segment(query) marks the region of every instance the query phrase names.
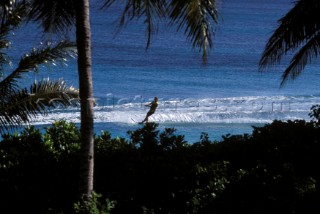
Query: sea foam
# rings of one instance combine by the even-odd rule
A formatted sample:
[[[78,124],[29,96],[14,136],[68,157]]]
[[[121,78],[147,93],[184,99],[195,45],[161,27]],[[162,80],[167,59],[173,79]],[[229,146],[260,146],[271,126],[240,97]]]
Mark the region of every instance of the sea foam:
[[[150,117],[148,120],[159,123],[268,123],[274,120],[295,120],[297,119],[310,120],[309,114],[311,106],[320,103],[320,96],[250,96],[246,97],[215,98],[197,99],[167,99],[169,100],[160,99],[158,108],[155,114]],[[100,100],[94,108],[95,112],[94,123],[133,123],[143,120],[149,108],[144,106],[144,102],[137,101],[124,103],[117,101],[109,104]],[[49,124],[56,120],[63,119],[71,122],[80,123],[80,108],[59,108],[48,112],[47,116],[38,116],[31,122],[34,124]]]

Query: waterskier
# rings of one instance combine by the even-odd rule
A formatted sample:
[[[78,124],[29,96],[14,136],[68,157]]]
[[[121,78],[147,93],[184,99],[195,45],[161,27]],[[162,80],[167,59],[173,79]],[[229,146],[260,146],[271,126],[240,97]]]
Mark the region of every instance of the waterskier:
[[[149,116],[150,116],[155,113],[156,110],[158,106],[158,99],[156,96],[153,101],[145,105],[145,106],[149,106],[150,108],[146,115],[145,119],[140,123],[148,122],[148,120]]]

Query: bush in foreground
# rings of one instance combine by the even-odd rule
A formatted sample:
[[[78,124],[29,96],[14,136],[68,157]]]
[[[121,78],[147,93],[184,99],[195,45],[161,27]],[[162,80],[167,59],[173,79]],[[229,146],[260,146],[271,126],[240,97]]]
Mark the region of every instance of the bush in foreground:
[[[276,121],[263,127],[254,127],[252,134],[226,136],[219,142],[212,142],[207,134],[203,133],[199,141],[191,144],[185,141],[183,135],[175,135],[175,129],[171,128],[159,132],[157,124],[149,123],[139,129],[128,132],[129,139],[113,137],[106,131],[95,137],[95,191],[98,193],[94,199],[95,209],[91,209],[91,213],[212,213],[268,213],[272,212],[293,213],[309,213],[313,210],[320,211],[319,202],[319,188],[320,174],[318,169],[320,146],[320,131],[317,122],[295,121]],[[32,213],[80,213],[83,208],[77,201],[79,150],[79,131],[75,124],[57,120],[52,126],[47,128],[44,134],[33,127],[27,128],[20,133],[3,135],[0,145],[0,207],[1,213],[27,212]]]

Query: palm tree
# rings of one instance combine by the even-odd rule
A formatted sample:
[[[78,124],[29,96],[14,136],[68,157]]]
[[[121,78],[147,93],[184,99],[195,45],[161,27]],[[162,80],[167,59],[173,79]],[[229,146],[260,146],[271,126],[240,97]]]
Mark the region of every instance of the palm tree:
[[[57,105],[62,105],[66,107],[72,105],[77,105],[79,98],[78,90],[72,87],[68,87],[63,80],[53,81],[46,79],[31,84],[29,89],[24,87],[19,87],[19,79],[25,74],[31,72],[35,72],[39,69],[39,65],[54,62],[63,62],[65,58],[76,54],[76,50],[74,44],[64,41],[54,44],[49,44],[40,48],[34,48],[27,54],[23,55],[16,69],[10,71],[4,70],[9,66],[3,66],[9,62],[4,50],[9,48],[9,42],[7,38],[11,31],[19,26],[19,25],[23,20],[25,9],[21,4],[9,12],[11,13],[3,19],[0,29],[0,72],[2,77],[0,83],[0,91],[1,95],[0,100],[0,132],[4,131],[19,125],[30,122],[31,119],[39,114],[46,114],[47,110],[53,108]]]
[[[80,182],[80,194],[84,196],[85,200],[91,197],[93,189],[94,169],[94,113],[93,109],[94,103],[93,92],[92,73],[91,50],[91,35],[89,13],[89,0],[80,0],[76,5],[76,37],[78,53],[78,71],[80,91],[81,111],[81,140],[83,160],[82,166],[82,170]]]
[[[92,75],[91,66],[91,44],[89,14],[89,0],[30,0],[32,8],[30,14],[31,20],[40,21],[45,30],[53,32],[63,30],[75,24],[76,28],[76,33],[78,53],[78,68],[80,92],[81,104],[81,139],[84,163],[82,163],[83,171],[81,175],[80,188],[80,194],[86,197],[91,196],[93,189],[93,164],[94,160],[93,141],[93,115],[94,117],[93,106]],[[212,48],[212,38],[214,34],[212,19],[216,24],[218,20],[215,0],[173,0],[169,1],[165,0],[128,0],[124,5],[123,12],[120,21],[121,26],[128,20],[136,18],[143,18],[147,26],[147,34],[148,36],[147,47],[149,47],[152,35],[156,30],[156,21],[160,18],[165,18],[171,24],[177,24],[179,30],[183,29],[188,38],[191,40],[193,46],[202,50],[203,61],[206,62],[208,48]],[[103,3],[102,8],[108,8],[115,3],[121,1],[111,0],[101,0]]]
[[[279,21],[279,25],[267,42],[265,49],[260,60],[260,70],[264,70],[269,66],[274,66],[280,63],[284,55],[295,53],[289,65],[283,73],[281,85],[283,85],[289,78],[293,80],[301,74],[307,63],[312,61],[313,58],[317,57],[320,52],[320,2],[317,0],[300,0],[295,3],[293,8],[283,17]]]

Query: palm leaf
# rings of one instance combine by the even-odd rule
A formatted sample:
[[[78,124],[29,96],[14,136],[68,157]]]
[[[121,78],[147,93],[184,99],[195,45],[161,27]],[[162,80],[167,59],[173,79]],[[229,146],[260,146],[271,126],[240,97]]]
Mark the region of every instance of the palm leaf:
[[[218,25],[218,13],[216,4],[215,0],[172,0],[169,6],[170,17],[173,23],[178,23],[178,30],[184,28],[185,33],[192,43],[193,47],[198,47],[200,51],[203,50],[203,59],[205,63],[207,59],[207,47],[212,48],[212,39],[214,35],[214,30],[213,26],[212,21]]]
[[[218,13],[215,0],[173,0],[169,1],[163,0],[127,0],[120,19],[120,26],[123,26],[126,22],[126,17],[130,20],[136,18],[145,17],[144,23],[147,23],[147,32],[148,36],[147,47],[148,48],[150,44],[152,34],[157,32],[158,27],[154,24],[157,20],[169,14],[172,24],[178,24],[178,30],[185,28],[185,33],[192,43],[193,47],[198,47],[200,51],[203,50],[203,59],[206,63],[208,47],[212,49],[212,39],[214,35],[214,30],[212,21],[217,24],[218,22]],[[108,8],[116,2],[116,0],[105,0],[102,8]]]
[[[20,103],[21,100],[26,98],[28,95],[26,90],[23,90],[9,94],[6,94],[5,99],[3,96],[1,97],[0,108],[0,131],[1,131],[7,127],[10,127],[14,125],[14,124],[18,124],[18,118],[15,113],[14,115],[12,109],[15,107],[14,103]],[[20,120],[26,120],[26,115],[21,113],[20,118]],[[18,113],[18,109],[14,110]]]
[[[0,102],[0,131],[29,122],[39,114],[46,114],[49,109],[57,107],[57,105],[65,107],[78,105],[79,101],[79,91],[72,87],[67,87],[66,83],[62,80],[54,81],[50,81],[49,79],[45,79],[40,82],[36,82],[30,87],[30,91],[24,89],[14,92],[7,96],[5,101]]]
[[[55,82],[53,82],[48,79],[47,79],[40,82],[35,82],[30,88],[30,96],[31,96],[33,100],[37,100],[36,102],[41,105],[46,107],[50,107],[54,108],[57,107],[56,105],[67,107],[73,105],[75,105],[79,103],[79,91],[73,87],[67,87],[67,86],[66,82],[61,79]]]
[[[26,17],[29,5],[27,2],[17,2],[14,6],[12,4],[7,12],[9,14],[4,14],[2,15],[6,17],[3,21],[2,19],[2,23],[0,27],[0,34],[1,36],[6,35],[12,30],[18,27],[24,19],[24,17]]]
[[[2,94],[7,93],[11,90],[15,90],[17,81],[18,77],[19,79],[23,73],[37,70],[37,69],[40,64],[46,64],[50,62],[59,63],[59,62],[63,63],[66,58],[73,57],[76,53],[76,49],[74,43],[66,41],[62,41],[55,45],[51,44],[44,48],[40,49],[33,49],[30,53],[25,55],[21,60],[17,68],[9,75],[2,81],[0,83],[0,91]]]
[[[5,64],[9,62],[7,56],[4,52],[0,52],[0,78],[1,78],[3,74],[2,71],[3,64]],[[1,43],[4,41],[0,41],[0,47],[2,45]]]
[[[147,38],[147,43],[146,48],[149,48],[151,40],[152,35],[157,32],[158,28],[159,27],[155,24],[159,19],[165,15],[165,11],[166,1],[164,0],[127,0],[124,6],[124,8],[120,18],[120,22],[119,24],[120,28],[124,26],[126,24],[127,20],[130,21],[136,18],[141,19],[139,18],[145,17],[144,22],[147,26],[146,30],[148,39]],[[116,1],[114,0],[105,0],[103,5],[102,8],[108,8],[113,5]]]
[[[149,48],[152,34],[156,33],[158,29],[158,25],[157,27],[155,24],[159,18],[163,17],[164,13],[164,1],[156,0],[145,0],[144,2],[143,0],[142,10],[141,14],[144,14],[145,18],[144,22],[147,26],[147,30],[146,30],[148,37],[147,44],[146,48]]]
[[[293,58],[290,63],[290,64],[283,73],[281,85],[283,86],[284,84],[287,80],[289,76],[290,76],[293,81],[297,76],[299,76],[305,67],[307,63],[311,61],[311,59],[318,56],[320,52],[320,33],[318,33],[318,34],[309,40],[299,51]]]
[[[0,3],[0,10],[1,26],[5,21],[6,23],[6,20],[12,11],[14,6],[14,1],[6,0],[1,0]]]
[[[299,0],[295,5],[284,17],[279,20],[279,25],[278,27],[269,39],[267,43],[259,63],[261,71],[267,68],[267,66],[273,66],[280,63],[283,56],[291,52],[307,43],[311,40],[313,40],[313,37],[319,33],[320,29],[320,4],[318,0]],[[296,72],[292,77],[296,77],[296,74],[300,74],[302,70],[298,71],[298,69],[303,69],[305,66],[294,66]],[[303,54],[296,54],[295,57],[294,62],[302,62],[306,60],[298,60],[297,57],[302,55],[307,56]],[[288,68],[285,72],[289,72],[292,69]],[[284,73],[283,77],[287,77],[288,75]]]
[[[8,63],[9,61],[7,55],[2,50],[8,48],[10,43],[7,38],[11,31],[19,27],[23,20],[23,17],[25,17],[27,9],[26,10],[27,4],[17,3],[15,7],[11,8],[10,13],[11,14],[6,14],[5,19],[4,18],[0,27],[0,66],[2,69],[2,65]]]
[[[59,33],[64,32],[71,27],[75,25],[76,10],[75,6],[79,4],[74,0],[65,1],[67,0],[31,0],[31,9],[29,15],[30,19],[29,20],[33,21],[40,22],[45,32]]]

